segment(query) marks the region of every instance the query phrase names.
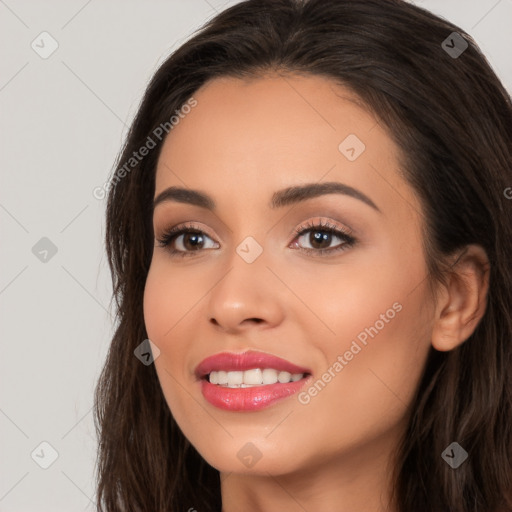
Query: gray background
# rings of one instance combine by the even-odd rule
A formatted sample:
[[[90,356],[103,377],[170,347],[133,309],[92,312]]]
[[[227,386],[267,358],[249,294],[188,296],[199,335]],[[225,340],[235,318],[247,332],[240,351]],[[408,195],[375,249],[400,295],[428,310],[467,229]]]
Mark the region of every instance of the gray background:
[[[45,2],[0,0],[0,45],[1,59],[0,92],[2,149],[0,195],[1,242],[0,247],[1,382],[0,407],[0,511],[94,511],[95,485],[93,475],[97,447],[92,414],[93,392],[113,331],[110,307],[111,285],[103,246],[105,201],[94,198],[93,190],[104,185],[149,78],[166,56],[191,36],[192,32],[225,6],[238,2],[221,0],[125,1],[74,0]],[[456,23],[474,37],[508,90],[512,92],[512,0],[420,0],[416,3]],[[34,44],[40,53],[51,49],[51,38],[39,35],[46,30],[58,44],[57,50],[45,60],[30,46]],[[48,442],[59,455],[47,469],[40,467],[52,463],[52,449],[40,443]]]

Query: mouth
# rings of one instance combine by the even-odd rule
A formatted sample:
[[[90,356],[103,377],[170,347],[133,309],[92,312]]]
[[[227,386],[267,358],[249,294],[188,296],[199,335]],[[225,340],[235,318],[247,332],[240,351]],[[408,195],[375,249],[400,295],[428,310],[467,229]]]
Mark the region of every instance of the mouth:
[[[212,356],[200,363],[196,369],[196,375],[200,381],[201,389],[204,398],[213,405],[223,410],[236,411],[254,411],[259,410],[296,393],[304,386],[311,376],[311,372],[307,369],[280,358],[260,352],[250,351],[239,354],[231,353],[223,353]]]
[[[255,411],[260,410],[299,392],[299,391],[311,377],[310,373],[298,374],[291,374],[287,372],[278,372],[273,369],[261,369],[257,368],[241,372],[212,372],[201,380],[201,391],[205,399],[211,404],[220,409],[231,411]],[[245,383],[245,374],[249,375],[248,380],[253,382],[260,379],[272,380],[272,383]],[[228,382],[224,384],[218,383],[211,383],[216,379]],[[243,378],[241,383],[232,383],[239,380],[242,373]],[[274,382],[275,374],[278,380]]]

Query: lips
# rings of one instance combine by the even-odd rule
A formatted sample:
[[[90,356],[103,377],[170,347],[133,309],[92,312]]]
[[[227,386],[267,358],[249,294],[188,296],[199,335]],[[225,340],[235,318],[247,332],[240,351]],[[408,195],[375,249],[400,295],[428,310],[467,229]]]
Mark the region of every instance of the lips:
[[[248,351],[239,354],[224,352],[209,357],[202,361],[195,369],[195,375],[200,381],[202,395],[210,403],[218,408],[231,411],[255,411],[267,407],[277,401],[297,393],[311,377],[311,371],[307,368],[296,365],[284,359],[265,353],[254,351]],[[247,387],[231,388],[209,382],[208,375],[212,372],[243,372],[255,369],[272,369],[294,375],[302,374],[300,380]]]
[[[243,371],[258,368],[272,368],[276,370],[288,372],[291,374],[308,374],[312,372],[307,368],[298,366],[284,359],[265,353],[254,351],[247,351],[239,354],[226,352],[220,353],[209,357],[205,359],[196,367],[195,374],[200,380],[213,371]]]

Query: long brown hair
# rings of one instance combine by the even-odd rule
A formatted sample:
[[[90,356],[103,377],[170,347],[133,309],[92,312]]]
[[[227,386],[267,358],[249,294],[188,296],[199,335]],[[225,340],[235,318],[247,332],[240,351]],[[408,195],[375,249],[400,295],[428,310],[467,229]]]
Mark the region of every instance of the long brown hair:
[[[219,77],[258,78],[268,73],[321,75],[351,89],[382,122],[401,151],[401,170],[421,201],[425,223],[424,243],[431,284],[445,280],[447,256],[471,243],[482,245],[490,260],[490,284],[486,312],[472,336],[458,348],[447,353],[431,349],[412,407],[412,416],[397,456],[394,506],[401,512],[512,512],[512,280],[510,259],[512,255],[512,100],[471,36],[451,23],[403,0],[246,0],[227,9],[207,23],[161,65],[148,86],[115,167],[108,193],[106,220],[106,247],[112,276],[116,311],[116,329],[95,394],[95,420],[99,439],[97,510],[166,512],[188,510],[219,512],[221,508],[219,472],[206,463],[183,435],[168,409],[153,365],[145,366],[134,355],[134,349],[147,338],[143,315],[143,292],[154,246],[152,214],[156,164],[164,137],[155,137],[157,126],[169,131],[169,121],[206,81]],[[455,440],[470,454],[458,469],[451,469],[440,454]],[[155,147],[135,164],[129,159],[147,142],[149,136]]]

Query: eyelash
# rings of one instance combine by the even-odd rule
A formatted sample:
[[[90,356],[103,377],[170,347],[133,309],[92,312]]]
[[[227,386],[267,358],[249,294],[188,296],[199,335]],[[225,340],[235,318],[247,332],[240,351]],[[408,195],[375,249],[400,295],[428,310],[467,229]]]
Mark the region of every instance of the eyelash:
[[[332,234],[344,242],[335,248],[320,249],[300,248],[298,249],[308,254],[322,255],[335,253],[353,247],[357,241],[354,237],[350,235],[350,232],[327,222],[320,221],[316,223],[312,222],[298,228],[294,232],[294,240],[299,237],[311,231],[317,231]],[[159,247],[167,248],[171,255],[182,257],[191,256],[197,252],[201,252],[201,250],[195,251],[180,251],[168,247],[179,235],[186,234],[198,234],[205,235],[210,238],[205,232],[192,224],[186,224],[173,227],[165,231],[162,236],[158,239]]]

